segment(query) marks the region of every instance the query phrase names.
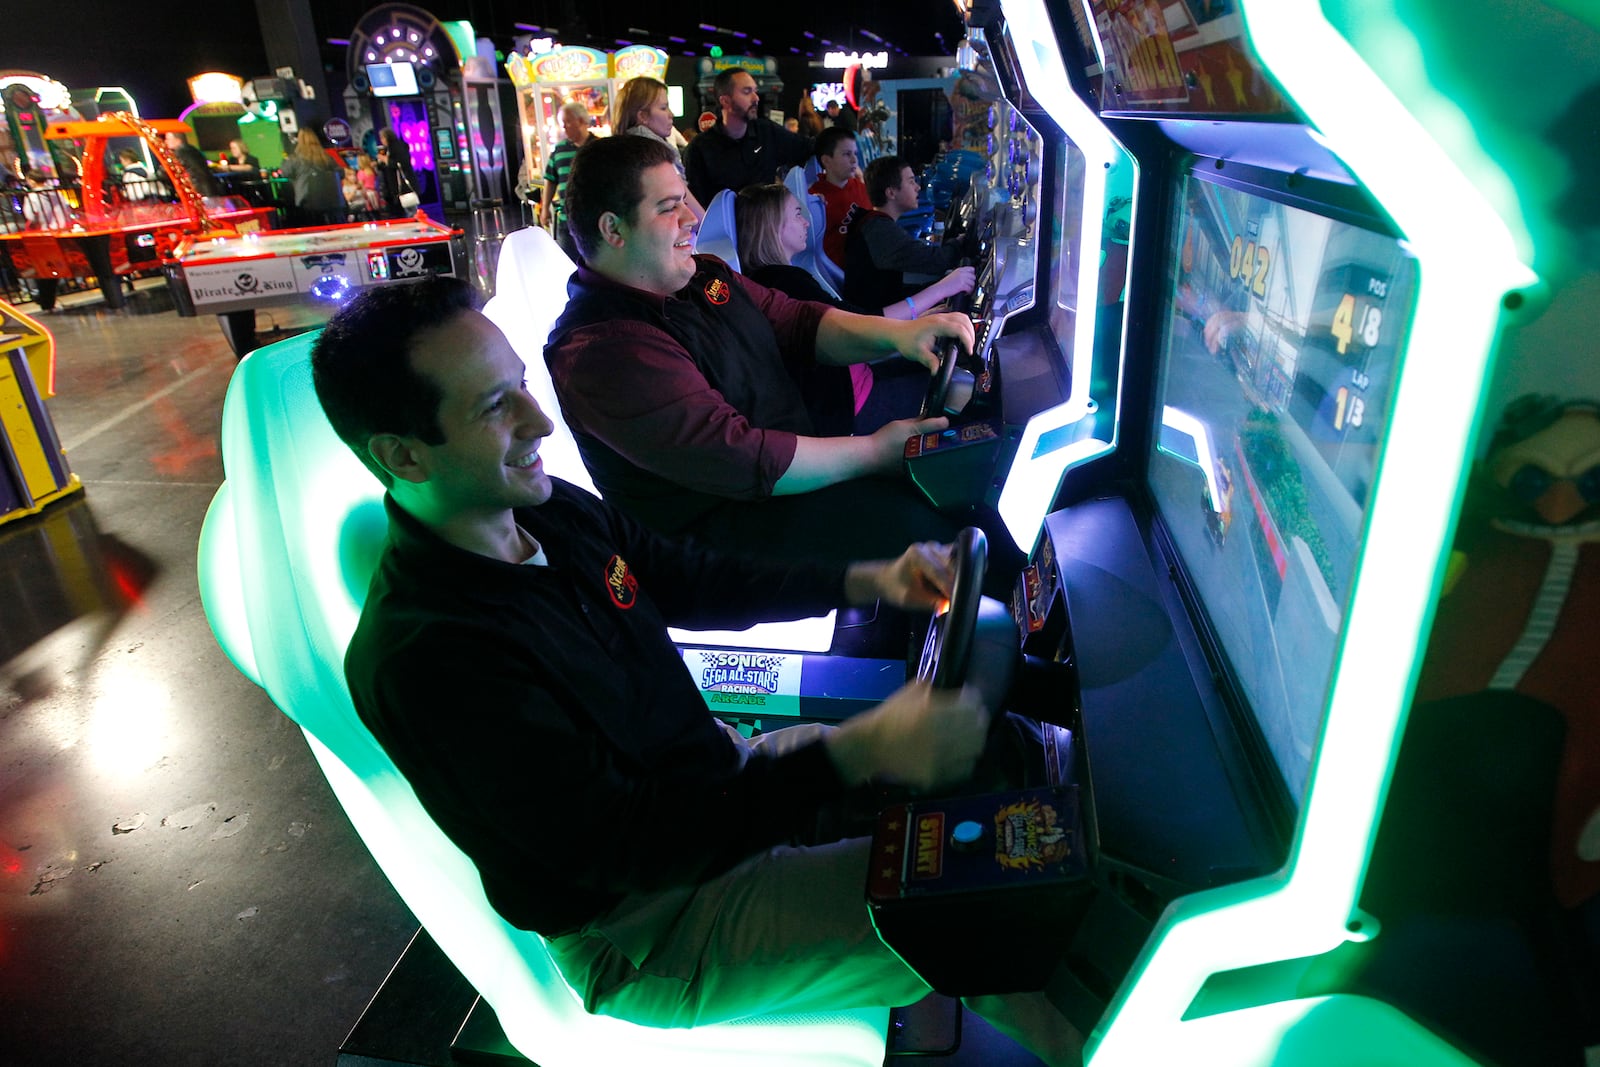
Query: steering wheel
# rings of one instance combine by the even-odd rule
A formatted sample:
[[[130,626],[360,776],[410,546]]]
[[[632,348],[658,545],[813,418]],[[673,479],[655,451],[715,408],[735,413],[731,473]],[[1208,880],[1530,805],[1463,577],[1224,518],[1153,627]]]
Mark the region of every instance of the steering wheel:
[[[920,419],[945,415],[952,382],[957,372],[957,364],[961,351],[959,343],[954,338],[944,342],[939,348],[940,361],[937,370],[933,372],[919,415]],[[973,294],[969,292],[952,297],[949,302],[949,310],[971,314]],[[962,258],[960,266],[972,266],[971,259]]]
[[[956,368],[959,351],[958,342],[952,339],[943,343],[940,348],[940,363],[937,371],[933,372],[926,395],[919,413],[919,419],[946,415],[945,407]]]
[[[983,530],[969,526],[960,532],[955,541],[953,561],[954,572],[948,609],[941,615],[936,614],[931,622],[917,673],[918,679],[929,680],[935,689],[958,689],[966,682],[987,563],[987,541]]]

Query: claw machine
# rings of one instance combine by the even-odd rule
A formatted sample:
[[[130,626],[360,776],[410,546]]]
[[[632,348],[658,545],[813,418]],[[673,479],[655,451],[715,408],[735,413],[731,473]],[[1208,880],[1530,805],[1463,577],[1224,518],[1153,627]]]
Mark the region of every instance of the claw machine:
[[[554,149],[563,139],[559,114],[562,105],[572,99],[584,104],[591,118],[591,134],[607,136],[611,133],[610,110],[614,85],[611,54],[583,46],[560,46],[533,56],[514,52],[506,59],[506,68],[517,91],[527,182],[538,188],[546,162]]]

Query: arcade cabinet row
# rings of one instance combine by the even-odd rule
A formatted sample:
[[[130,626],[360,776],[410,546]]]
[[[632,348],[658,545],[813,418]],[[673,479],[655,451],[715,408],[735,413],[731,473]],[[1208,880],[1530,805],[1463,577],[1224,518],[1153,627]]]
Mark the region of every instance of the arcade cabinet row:
[[[1053,685],[1013,691],[1013,709],[1073,726],[1093,889],[1035,913],[1032,922],[1065,927],[1067,965],[1050,989],[1088,1035],[1092,1062],[1351,1063],[1569,1062],[1592,1037],[1592,982],[1566,941],[1539,847],[1514,847],[1491,873],[1446,823],[1488,796],[1482,824],[1515,839],[1548,840],[1553,762],[1474,792],[1440,768],[1512,723],[1499,696],[1439,727],[1436,709],[1412,706],[1500,331],[1536,281],[1503,221],[1392,87],[1416,75],[1392,57],[1374,70],[1348,40],[1417,32],[1391,15],[1340,10],[1335,22],[1315,3],[1179,4],[1002,0],[971,5],[966,93],[988,104],[971,145],[984,157],[944,225],[977,267],[975,352],[949,356],[927,405],[952,415],[951,429],[908,442],[907,472],[937,505],[994,508],[1031,561],[1009,605],[1027,659],[1065,667]]]

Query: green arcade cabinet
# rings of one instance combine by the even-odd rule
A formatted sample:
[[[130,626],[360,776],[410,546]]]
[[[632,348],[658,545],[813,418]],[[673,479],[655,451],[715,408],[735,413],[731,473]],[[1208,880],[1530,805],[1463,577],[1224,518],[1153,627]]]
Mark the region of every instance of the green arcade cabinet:
[[[1071,665],[1076,683],[1057,696],[1080,711],[1096,812],[1095,893],[1051,991],[1086,1033],[1091,1064],[1579,1064],[1599,1041],[1595,987],[1600,878],[1600,765],[1591,641],[1600,442],[1593,336],[1600,319],[1599,199],[1600,10],[1576,0],[1458,7],[1431,0],[1367,3],[1306,0],[976,0],[961,58],[978,128],[955,136],[987,159],[945,224],[978,266],[979,347],[942,401],[954,425],[907,448],[908,472],[936,502],[991,502],[1032,562],[1012,605],[1028,654]]]

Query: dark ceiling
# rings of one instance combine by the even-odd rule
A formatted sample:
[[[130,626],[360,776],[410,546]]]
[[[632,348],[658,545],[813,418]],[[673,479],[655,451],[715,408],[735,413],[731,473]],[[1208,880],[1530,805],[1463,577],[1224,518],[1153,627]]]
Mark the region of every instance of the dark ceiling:
[[[508,49],[524,25],[557,29],[563,41],[611,49],[620,40],[658,45],[676,56],[691,51],[704,56],[712,43],[729,52],[792,57],[791,49],[821,53],[834,48],[863,51],[893,50],[920,56],[952,54],[963,29],[952,0],[836,0],[832,3],[736,3],[725,0],[688,0],[680,3],[632,0],[437,0],[418,4],[441,19],[470,19],[477,33]],[[143,0],[133,7],[107,0],[79,0],[71,23],[49,18],[8,19],[0,45],[0,69],[35,69],[74,88],[121,84],[133,93],[145,114],[155,117],[175,115],[190,102],[185,78],[207,70],[225,70],[249,77],[270,72],[257,13],[309,11],[326,63],[343,63],[342,50],[325,44],[328,38],[347,38],[363,14],[378,6],[368,0],[258,0],[254,3],[206,5],[200,18],[193,0]]]
[[[830,3],[779,3],[692,2],[676,4],[627,0],[578,4],[570,0],[523,1],[515,3],[483,2],[465,5],[476,10],[471,16],[478,31],[496,37],[517,32],[516,23],[556,28],[566,43],[582,43],[581,37],[600,47],[614,47],[617,40],[654,44],[676,54],[691,50],[703,55],[712,43],[727,51],[788,56],[792,49],[821,52],[833,47],[859,51],[895,50],[910,55],[949,55],[960,37],[961,23],[951,0],[846,0]],[[323,5],[318,3],[318,21],[324,21]]]

